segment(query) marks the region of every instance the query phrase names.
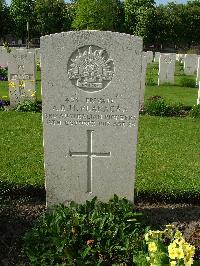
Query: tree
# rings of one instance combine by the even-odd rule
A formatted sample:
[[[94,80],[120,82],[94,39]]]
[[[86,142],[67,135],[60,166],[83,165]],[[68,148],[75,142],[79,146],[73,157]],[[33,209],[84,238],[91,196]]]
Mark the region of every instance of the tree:
[[[36,29],[39,34],[42,35],[54,33],[68,30],[70,29],[72,17],[71,16],[71,11],[70,6],[69,4],[65,4],[65,0],[36,0],[35,3],[34,10],[34,14],[36,22]]]
[[[30,25],[33,25],[34,24],[33,15],[33,8],[34,0],[13,0],[11,1],[10,10],[10,16],[13,22],[12,32],[18,37],[23,39],[26,38],[27,34],[27,23],[28,21]]]
[[[190,48],[192,44],[193,45],[199,45],[200,41],[200,32],[199,28],[200,22],[200,1],[198,0],[193,0],[195,1],[190,1],[186,4],[185,9],[184,15],[181,16],[183,22],[185,26],[184,31],[185,43],[187,43],[187,47]]]
[[[1,24],[0,29],[0,37],[4,37],[9,31],[10,27],[9,18],[9,9],[6,4],[5,1],[6,0],[0,0],[0,26]]]
[[[76,4],[75,18],[72,24],[73,28],[80,30],[82,29],[95,30],[105,30],[118,31],[122,31],[123,26],[124,22],[124,18],[123,5],[120,0],[77,0],[75,4]]]
[[[152,40],[152,33],[151,35],[152,30],[152,26],[154,17],[155,9],[155,4],[154,0],[125,0],[124,6],[125,10],[125,19],[126,31],[131,34],[138,35],[144,38],[144,42],[151,42]]]

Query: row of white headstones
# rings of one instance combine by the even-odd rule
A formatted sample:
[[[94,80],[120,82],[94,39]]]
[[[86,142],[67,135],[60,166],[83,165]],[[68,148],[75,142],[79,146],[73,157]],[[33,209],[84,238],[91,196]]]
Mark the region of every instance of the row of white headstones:
[[[196,54],[182,54],[168,53],[164,53],[156,52],[154,56],[152,51],[146,51],[148,52],[143,52],[143,67],[144,75],[146,75],[146,68],[148,63],[157,62],[159,63],[158,78],[158,86],[162,84],[174,84],[175,70],[175,65],[176,61],[177,61],[184,64],[184,74],[187,75],[196,75],[196,86],[199,87],[198,95],[197,100],[197,104],[200,104],[200,56]]]
[[[36,65],[38,63],[41,67],[40,52],[40,48],[32,49],[15,49],[14,47],[9,55],[4,48],[0,48],[0,66],[8,66],[9,86],[9,93],[11,106],[14,107],[20,102],[25,100],[29,100],[34,101],[35,99]],[[154,56],[152,51],[142,52],[142,73],[141,88],[140,105],[143,106],[144,102],[145,80],[147,64],[154,62],[159,62],[158,81],[158,86],[165,83],[174,83],[175,67],[175,62],[178,61],[184,64],[184,73],[187,75],[196,75],[196,85],[199,86],[199,90],[197,100],[197,104],[200,104],[200,56],[193,54],[180,54],[168,53],[168,54],[156,52]]]
[[[145,80],[147,64],[153,62],[153,55],[152,51],[142,52],[143,42],[139,37],[112,32],[92,31],[79,31],[75,32],[68,32],[41,37],[41,50],[29,51],[21,49],[12,51],[3,62],[0,52],[0,65],[8,65],[8,71],[10,98],[11,107],[26,99],[35,100],[36,61],[40,59],[41,52],[42,80],[43,126],[47,204],[49,206],[70,201],[83,202],[96,196],[101,200],[107,200],[114,194],[132,201],[134,197],[134,187],[139,109],[144,100]],[[168,58],[173,58],[175,65],[175,56],[161,54],[159,58],[160,66],[163,61],[168,63]]]

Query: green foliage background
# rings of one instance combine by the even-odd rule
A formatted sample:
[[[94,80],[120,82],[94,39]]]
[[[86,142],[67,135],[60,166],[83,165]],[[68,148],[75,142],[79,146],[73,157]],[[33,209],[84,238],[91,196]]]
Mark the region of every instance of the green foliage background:
[[[164,48],[169,45],[177,48],[188,49],[200,43],[200,33],[198,25],[200,25],[200,0],[191,0],[184,4],[180,4],[173,2],[163,5],[156,6],[155,1],[151,0],[75,0],[67,3],[63,0],[11,0],[11,6],[9,7],[6,5],[4,0],[0,0],[0,37],[6,38],[8,33],[23,39],[27,38],[26,25],[28,20],[30,24],[30,38],[38,38],[43,35],[65,31],[85,29],[92,30],[108,30],[128,33],[143,37],[145,45],[153,45],[157,49]]]

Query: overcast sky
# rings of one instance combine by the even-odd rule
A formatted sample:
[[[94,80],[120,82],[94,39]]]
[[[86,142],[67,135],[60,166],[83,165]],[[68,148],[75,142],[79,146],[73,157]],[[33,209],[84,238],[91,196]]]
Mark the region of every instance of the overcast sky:
[[[165,4],[170,1],[166,0],[155,0],[157,4],[161,4],[161,3]],[[188,1],[186,0],[177,0],[173,2],[180,3],[185,3]],[[10,4],[11,0],[6,0],[7,4]],[[65,0],[67,2],[71,2],[69,0]]]

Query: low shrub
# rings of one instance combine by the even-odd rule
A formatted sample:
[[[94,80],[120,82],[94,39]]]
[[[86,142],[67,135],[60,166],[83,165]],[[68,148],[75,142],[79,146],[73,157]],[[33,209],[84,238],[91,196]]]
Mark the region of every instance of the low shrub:
[[[36,66],[36,70],[39,71],[41,71],[40,62],[37,62]]]
[[[8,79],[8,68],[3,66],[0,66],[0,81],[7,81]]]
[[[194,118],[200,118],[200,105],[197,105],[193,106],[193,107],[190,112],[189,115]]]
[[[157,77],[155,75],[156,71],[158,71],[157,67],[156,66],[152,68],[152,67],[149,68],[147,72],[146,79],[146,85],[152,86],[157,85]],[[156,78],[156,82],[155,80]]]
[[[180,76],[179,82],[180,86],[184,87],[188,87],[195,88],[196,86],[196,82],[194,77],[186,76],[182,76],[181,78]]]
[[[158,116],[184,116],[188,114],[188,110],[191,108],[187,106],[185,107],[181,104],[171,104],[167,103],[165,99],[160,96],[151,96],[146,102],[144,108],[144,113],[151,115]]]
[[[35,100],[34,102],[33,102],[29,100],[26,100],[20,103],[16,106],[15,111],[22,112],[38,112],[40,111],[40,107]]]
[[[120,199],[116,196],[107,203],[100,202],[95,198],[90,202],[88,201],[84,204],[79,205],[73,202],[67,207],[60,205],[52,212],[39,219],[32,231],[28,232],[25,237],[25,252],[31,265],[111,265],[121,264],[126,265],[143,265],[141,263],[137,264],[136,261],[140,260],[140,255],[145,244],[144,241],[145,226],[143,222],[141,214],[133,212],[132,204],[124,199]],[[141,256],[141,260],[144,260],[144,256]]]
[[[0,111],[4,111],[4,108],[5,104],[2,98],[0,98]]]
[[[6,106],[8,106],[10,102],[8,101],[8,97],[6,96],[0,96],[0,111],[2,111],[6,110]]]

